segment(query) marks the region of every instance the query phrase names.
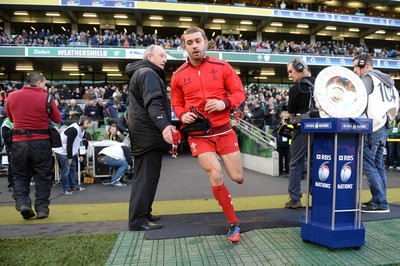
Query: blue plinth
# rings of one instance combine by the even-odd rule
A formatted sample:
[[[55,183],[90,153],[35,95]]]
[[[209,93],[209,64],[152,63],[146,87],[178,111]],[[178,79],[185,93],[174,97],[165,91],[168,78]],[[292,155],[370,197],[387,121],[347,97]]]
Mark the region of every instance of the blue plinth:
[[[301,235],[302,239],[308,241],[316,243],[333,249],[338,248],[360,247],[365,245],[365,229],[363,224],[358,228],[351,226],[338,226],[333,230],[325,224],[320,224],[312,222],[305,223],[304,218],[301,225]]]
[[[304,215],[301,226],[301,237],[305,240],[333,248],[358,247],[363,246],[365,242],[365,229],[360,219],[360,213],[358,196],[361,192],[359,182],[361,176],[359,156],[359,150],[362,146],[360,139],[363,134],[372,133],[372,119],[355,118],[318,118],[314,119],[303,119],[301,123],[301,131],[313,135],[313,146],[310,160],[312,165],[308,165],[308,169],[311,173],[312,209],[307,206],[308,216]]]
[[[310,133],[324,133],[355,134],[363,134],[372,133],[372,120],[365,118],[308,118],[301,120],[301,132]]]

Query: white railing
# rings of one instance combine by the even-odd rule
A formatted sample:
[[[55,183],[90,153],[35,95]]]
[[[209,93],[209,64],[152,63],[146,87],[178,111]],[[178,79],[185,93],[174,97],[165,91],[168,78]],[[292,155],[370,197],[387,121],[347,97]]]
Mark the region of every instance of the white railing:
[[[234,123],[241,131],[242,132],[251,138],[257,143],[261,145],[266,148],[271,148],[276,149],[277,145],[277,141],[275,137],[267,133],[266,130],[263,130],[249,123],[242,119],[238,118],[234,118],[235,122]]]

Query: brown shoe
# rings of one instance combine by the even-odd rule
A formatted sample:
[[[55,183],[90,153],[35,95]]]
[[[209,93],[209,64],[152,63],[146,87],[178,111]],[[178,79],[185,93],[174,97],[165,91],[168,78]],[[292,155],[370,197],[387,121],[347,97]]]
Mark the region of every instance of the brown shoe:
[[[38,211],[37,214],[37,219],[44,219],[48,217],[49,213],[49,211]]]
[[[295,201],[292,199],[289,200],[289,201],[285,203],[285,208],[294,209],[301,208],[303,207],[301,202],[299,201]]]

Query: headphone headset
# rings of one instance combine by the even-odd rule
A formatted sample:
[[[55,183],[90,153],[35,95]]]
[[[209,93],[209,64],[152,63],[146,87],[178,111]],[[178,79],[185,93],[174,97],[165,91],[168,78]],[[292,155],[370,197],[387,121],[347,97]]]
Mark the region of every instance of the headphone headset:
[[[86,116],[82,116],[80,119],[79,123],[78,124],[79,126],[83,126],[85,121],[89,120],[90,119]]]
[[[82,116],[80,119],[79,123],[78,124],[79,126],[83,126],[86,120],[89,124],[90,123],[92,122],[92,121],[90,117],[86,116]]]
[[[357,64],[359,68],[364,68],[366,64],[366,55],[367,57],[366,53],[362,53],[359,59],[358,64]]]
[[[305,67],[304,66],[300,59],[301,58],[296,58],[292,60],[292,64],[294,68],[297,72],[303,72]]]

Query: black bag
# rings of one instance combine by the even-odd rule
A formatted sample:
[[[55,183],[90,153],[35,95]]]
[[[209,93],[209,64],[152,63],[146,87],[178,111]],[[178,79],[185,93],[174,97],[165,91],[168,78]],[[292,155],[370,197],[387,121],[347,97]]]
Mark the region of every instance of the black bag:
[[[309,113],[310,118],[320,118],[319,109],[317,108],[313,105],[310,109],[308,113]]]
[[[62,147],[61,137],[60,134],[57,129],[51,126],[50,125],[49,132],[51,144],[53,148]]]
[[[303,79],[300,81],[303,81],[309,85],[310,94],[309,103],[309,107],[307,112],[296,116],[291,119],[290,123],[297,126],[298,125],[301,123],[301,119],[306,118],[320,118],[320,110],[316,107],[315,103],[314,92],[314,84],[313,84],[307,79]]]
[[[309,106],[309,110],[306,112],[304,117],[302,118],[320,118],[319,109],[315,106],[314,89],[314,84],[312,84],[309,80],[305,79],[304,80],[310,87],[310,95]]]
[[[190,111],[196,114],[197,116],[196,120],[193,123],[189,124],[182,124],[181,129],[180,127],[181,132],[187,135],[192,136],[200,136],[204,135],[208,133],[211,127],[211,123],[210,122],[204,115],[199,112],[193,107],[192,108],[191,106]]]
[[[49,134],[52,147],[55,148],[62,147],[61,137],[60,134],[57,129],[50,125],[49,126]],[[52,111],[52,107],[51,103],[52,101],[52,96],[49,94],[47,98],[46,105],[46,110],[49,115]]]

